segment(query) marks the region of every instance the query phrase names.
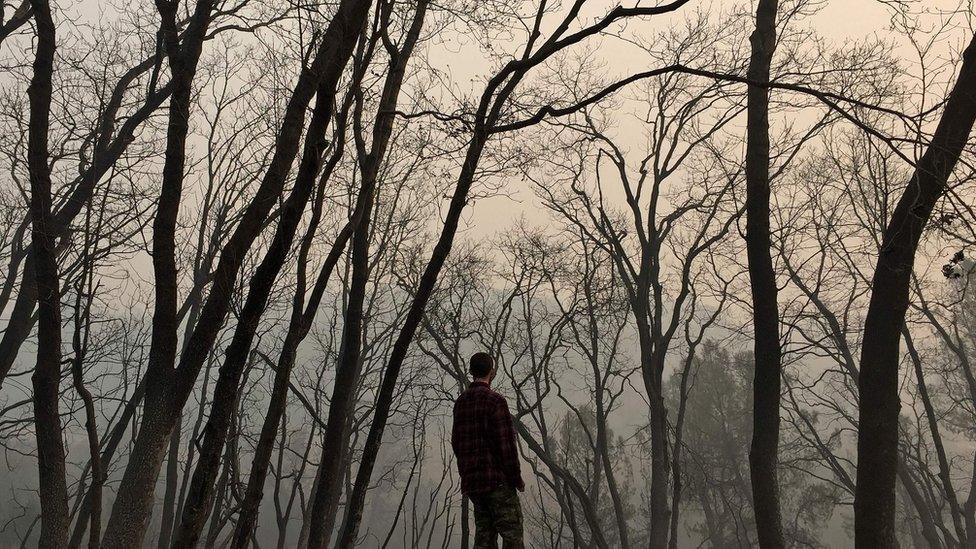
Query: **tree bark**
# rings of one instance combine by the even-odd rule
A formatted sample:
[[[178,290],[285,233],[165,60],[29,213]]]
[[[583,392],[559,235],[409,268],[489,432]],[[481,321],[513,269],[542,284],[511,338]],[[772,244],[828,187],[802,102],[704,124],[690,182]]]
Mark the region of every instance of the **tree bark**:
[[[936,203],[945,191],[948,180],[965,146],[976,120],[976,43],[975,36],[963,53],[961,67],[957,80],[948,96],[940,121],[925,152],[916,164],[914,173],[891,215],[883,235],[881,248],[872,280],[872,291],[865,324],[858,382],[859,401],[858,460],[855,499],[855,542],[858,547],[895,547],[895,487],[898,469],[898,422],[900,407],[898,371],[901,333],[909,300],[909,290],[915,255],[922,233]]]
[[[649,548],[667,547],[670,528],[670,508],[668,504],[668,497],[670,478],[670,464],[667,451],[668,441],[668,432],[667,409],[664,403],[663,386],[663,357],[642,357],[642,375],[649,404],[649,419],[651,466],[651,477],[649,498],[650,514]],[[641,335],[640,349],[654,349],[656,341],[647,341],[652,337]],[[645,300],[645,306],[635,308],[644,318],[648,318]],[[639,295],[646,296],[648,291],[644,290]]]
[[[176,421],[169,443],[169,450],[166,458],[167,462],[164,493],[162,507],[162,516],[157,546],[158,549],[169,549],[174,529],[179,483],[179,463],[178,459],[181,439],[181,421]]]
[[[324,34],[313,62],[302,70],[285,110],[270,165],[254,197],[246,208],[236,229],[223,248],[213,278],[210,293],[201,311],[200,318],[188,340],[176,369],[162,361],[151,362],[147,375],[147,402],[140,432],[133,447],[106,532],[107,547],[127,547],[141,543],[151,512],[153,491],[167,443],[175,421],[192,391],[198,374],[211,351],[228,312],[238,272],[248,250],[261,231],[264,223],[279,197],[299,147],[307,106],[321,83],[328,82],[329,97],[334,97],[335,90],[370,5],[369,0],[343,0]],[[344,40],[351,32],[353,39]]]
[[[749,85],[747,95],[746,196],[746,242],[753,311],[755,367],[753,389],[753,432],[749,456],[754,510],[759,546],[765,549],[778,549],[784,547],[780,510],[777,467],[780,420],[781,373],[781,354],[776,280],[771,255],[770,218],[770,201],[768,89],[760,85]],[[769,82],[771,63],[776,44],[777,0],[759,0],[756,16],[756,27],[750,39],[752,49],[748,73],[749,81],[760,83]]]
[[[53,229],[51,176],[49,164],[48,137],[56,39],[56,33],[49,2],[45,0],[31,0],[37,32],[36,50],[31,81],[28,90],[29,104],[28,164],[30,184],[30,213],[32,221],[32,244],[36,257],[34,281],[39,305],[38,316],[38,343],[36,367],[32,377],[34,417],[39,474],[39,494],[41,510],[41,526],[39,547],[57,549],[66,543],[70,521],[65,473],[65,457],[59,412],[59,389],[61,374],[61,340],[60,287]]]
[[[157,211],[153,222],[152,259],[154,277],[155,305],[152,322],[152,339],[146,377],[147,391],[143,424],[139,439],[150,433],[161,437],[163,447],[170,435],[167,423],[172,424],[173,419],[161,420],[168,396],[162,386],[166,374],[172,370],[176,355],[178,320],[178,287],[175,234],[183,184],[186,155],[185,148],[189,127],[192,86],[214,0],[198,0],[184,42],[180,43],[177,19],[178,0],[157,0],[156,5],[161,17],[160,36],[171,68],[173,93],[170,100],[165,159]],[[134,448],[107,525],[104,542],[106,547],[132,547],[140,544],[148,524],[153,491],[150,483],[142,483],[134,490],[125,490],[126,480],[131,481],[133,471],[149,472],[153,467],[152,461],[142,460]],[[162,455],[155,459],[157,472]]]
[[[428,1],[420,0],[417,4],[412,22],[399,49],[387,48],[390,55],[389,68],[374,120],[370,150],[366,152],[365,143],[356,124],[356,142],[361,156],[360,169],[362,176],[362,211],[352,238],[352,274],[343,332],[342,353],[338,364],[334,391],[330,405],[323,446],[326,450],[319,467],[320,481],[312,496],[312,522],[309,534],[309,549],[324,549],[327,545],[335,519],[340,490],[341,468],[347,453],[350,419],[355,403],[355,394],[362,364],[361,353],[363,325],[363,307],[369,270],[369,245],[371,214],[379,171],[386,154],[392,134],[396,108],[407,65],[423,27]],[[382,7],[382,32],[387,32],[393,3],[385,3]],[[342,536],[338,541],[339,546],[351,546],[356,541]],[[361,96],[357,101],[357,119],[361,119]]]
[[[325,134],[332,115],[332,97],[327,88],[320,90],[306,136],[306,146],[295,184],[280,213],[279,222],[268,250],[250,281],[249,290],[223,364],[219,371],[210,413],[203,432],[203,440],[197,465],[193,473],[175,540],[176,546],[193,546],[197,541],[204,525],[213,495],[213,485],[219,469],[219,462],[237,400],[243,368],[274,283],[286,260],[307,203],[311,196],[326,146]]]

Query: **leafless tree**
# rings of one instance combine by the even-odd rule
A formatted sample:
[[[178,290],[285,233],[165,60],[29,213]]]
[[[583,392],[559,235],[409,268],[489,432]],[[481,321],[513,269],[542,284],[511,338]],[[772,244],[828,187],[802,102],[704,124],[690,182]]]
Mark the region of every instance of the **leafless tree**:
[[[17,0],[0,8],[0,443],[5,460],[0,544],[60,547],[204,546],[233,547],[470,546],[474,528],[447,439],[452,401],[469,383],[466,357],[477,349],[492,352],[501,368],[493,386],[512,403],[527,486],[522,498],[528,544],[543,547],[821,547],[834,535],[854,535],[858,545],[969,547],[976,537],[972,276],[976,223],[973,209],[973,8],[967,0],[865,3],[888,26],[873,35],[838,42],[830,18],[851,8],[825,0],[762,0],[744,3],[618,2],[348,0],[278,4],[261,0],[170,0],[130,5]]]

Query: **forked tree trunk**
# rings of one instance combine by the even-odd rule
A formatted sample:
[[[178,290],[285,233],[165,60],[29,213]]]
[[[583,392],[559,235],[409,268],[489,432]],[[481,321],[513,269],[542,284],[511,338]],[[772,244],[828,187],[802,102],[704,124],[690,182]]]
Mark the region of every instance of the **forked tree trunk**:
[[[777,467],[780,421],[781,374],[781,354],[776,280],[771,255],[770,218],[770,203],[768,89],[760,85],[748,85],[747,97],[746,194],[746,244],[753,310],[754,341],[753,430],[749,456],[753,503],[759,545],[764,549],[778,549],[784,547],[780,513]],[[771,63],[776,44],[776,30],[777,0],[759,0],[756,16],[756,27],[750,39],[752,49],[748,73],[749,81],[762,84],[769,81]]]
[[[29,103],[28,164],[30,184],[30,212],[32,223],[32,245],[35,251],[35,282],[39,306],[38,317],[38,343],[36,367],[32,376],[34,419],[39,475],[39,494],[41,513],[40,547],[58,549],[66,544],[70,522],[65,474],[65,454],[61,434],[61,423],[58,409],[61,372],[61,340],[60,289],[51,211],[52,195],[48,148],[48,138],[56,37],[50,6],[48,0],[31,0],[37,31],[36,51],[33,67],[33,75],[28,89]]]
[[[387,48],[390,56],[388,73],[379,100],[372,130],[372,142],[367,154],[364,136],[359,134],[360,125],[355,123],[357,148],[361,157],[359,164],[362,180],[361,194],[362,210],[352,237],[351,250],[352,275],[343,329],[342,351],[337,367],[335,384],[323,441],[324,452],[318,474],[320,481],[312,495],[309,549],[326,549],[335,523],[341,486],[342,468],[348,454],[349,431],[362,364],[361,349],[363,337],[363,311],[369,273],[370,222],[379,171],[385,157],[393,131],[394,115],[408,62],[420,35],[425,18],[428,0],[419,0],[410,26],[399,49]],[[393,3],[385,3],[380,6],[382,33],[388,29]],[[357,98],[356,121],[361,119],[362,95]],[[351,546],[355,540],[340,538],[338,546]]]
[[[936,203],[945,191],[948,180],[972,131],[976,115],[976,36],[964,51],[959,76],[948,97],[939,123],[925,152],[916,164],[914,173],[891,215],[883,236],[881,248],[873,276],[871,297],[865,323],[858,381],[859,402],[858,461],[855,500],[855,544],[862,548],[888,548],[896,545],[895,487],[898,469],[898,422],[900,407],[898,366],[901,358],[900,347],[901,333],[909,301],[909,292],[916,251],[923,231]]]
[[[147,386],[146,407],[140,438],[151,432],[163,436],[163,442],[168,442],[169,432],[159,414],[168,396],[161,386],[164,374],[170,371],[175,360],[177,339],[178,287],[175,232],[181,198],[186,157],[185,145],[188,133],[192,86],[213,4],[211,0],[201,0],[197,3],[183,45],[179,41],[177,0],[157,0],[157,7],[161,18],[160,37],[171,67],[173,92],[170,102],[164,165],[157,212],[153,222],[152,259],[154,276],[155,304],[152,325],[152,338],[146,381]],[[124,480],[106,528],[104,542],[106,547],[133,547],[140,544],[149,520],[153,487],[144,485],[133,491],[126,491]],[[130,480],[132,471],[145,471],[150,462],[138,460],[138,454],[132,452],[125,476]]]
[[[369,0],[343,0],[323,36],[313,62],[302,70],[286,107],[269,167],[253,198],[246,208],[236,229],[223,248],[213,278],[210,293],[202,309],[198,323],[186,342],[177,369],[170,362],[176,342],[165,317],[159,329],[161,345],[158,353],[152,356],[146,375],[147,401],[141,429],[130,454],[105,536],[107,547],[132,547],[141,543],[151,514],[154,488],[172,429],[194,386],[198,374],[211,351],[228,312],[238,273],[247,252],[262,229],[263,225],[280,194],[299,148],[307,107],[312,97],[323,82],[332,82],[325,88],[331,99],[363,25],[370,4]],[[156,346],[156,318],[152,343]]]
[[[195,545],[204,526],[214,493],[213,489],[232,416],[239,396],[240,382],[244,366],[274,283],[286,260],[307,203],[313,191],[326,145],[325,136],[332,114],[332,97],[327,88],[320,90],[306,136],[306,147],[295,184],[279,215],[279,221],[270,246],[250,282],[249,290],[223,364],[218,373],[210,413],[204,429],[199,459],[193,473],[181,517],[181,522],[175,537],[175,545],[183,547]]]
[[[117,135],[113,138],[117,115],[124,101],[126,92],[136,79],[154,65],[152,57],[126,72],[116,85],[104,109],[100,114],[99,132],[94,141],[91,165],[76,179],[77,183],[59,211],[52,213],[51,234],[55,240],[64,237],[70,224],[92,197],[96,184],[124,153],[137,129],[150,115],[156,111],[171,93],[170,85],[149,94],[142,106],[122,124]],[[35,284],[35,258],[33,248],[26,249],[19,289],[0,342],[0,387],[12,367],[22,344],[28,338],[35,321],[34,309],[37,303],[37,292]],[[16,265],[12,264],[9,276],[16,278]]]

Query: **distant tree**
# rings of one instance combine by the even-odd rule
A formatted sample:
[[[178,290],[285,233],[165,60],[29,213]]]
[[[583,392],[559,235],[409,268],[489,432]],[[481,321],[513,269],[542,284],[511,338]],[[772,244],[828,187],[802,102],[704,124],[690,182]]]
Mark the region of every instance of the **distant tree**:
[[[555,462],[568,473],[580,481],[586,489],[586,494],[600,518],[600,527],[606,534],[606,541],[612,548],[621,546],[620,532],[616,526],[618,520],[628,524],[637,519],[639,509],[636,504],[636,488],[633,483],[633,461],[626,441],[615,434],[612,428],[607,427],[601,435],[605,440],[606,448],[597,450],[603,453],[595,456],[593,451],[594,435],[598,432],[596,414],[592,405],[584,405],[578,410],[567,411],[563,417],[552,445]],[[616,477],[614,490],[620,490],[617,495],[610,494],[603,484],[607,469],[613,471]],[[615,509],[614,497],[620,500],[620,510]],[[585,539],[591,537],[584,527],[582,533]]]
[[[691,368],[683,433],[683,479],[689,508],[685,523],[689,532],[706,546],[716,548],[753,547],[758,543],[747,456],[752,430],[751,382],[753,363],[751,353],[729,351],[726,343],[706,339]],[[834,511],[835,496],[829,488],[790,468],[791,456],[785,451],[782,491],[784,542],[787,547],[820,547],[819,534]],[[676,374],[669,381],[668,390],[670,399],[677,398],[681,377]]]

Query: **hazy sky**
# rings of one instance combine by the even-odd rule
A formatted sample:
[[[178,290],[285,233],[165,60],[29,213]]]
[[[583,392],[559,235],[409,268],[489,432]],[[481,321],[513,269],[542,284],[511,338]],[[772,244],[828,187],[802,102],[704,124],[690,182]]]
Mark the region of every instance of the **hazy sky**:
[[[831,43],[839,45],[846,42],[862,40],[873,37],[890,38],[890,10],[880,0],[824,0],[821,10],[815,15],[802,21],[806,25],[811,25],[818,34]],[[531,193],[519,192],[526,184],[515,183],[509,188],[510,196],[498,197],[480,201],[467,211],[468,226],[466,234],[470,236],[490,235],[508,228],[515,219],[523,215],[530,223],[545,223],[549,219],[535,206]],[[611,39],[602,39],[599,51],[606,61],[608,73],[624,76],[652,68],[645,64],[647,54],[630,45]],[[465,53],[448,53],[444,50],[432,53],[436,64],[461,81],[472,78],[480,72],[481,78],[476,81],[477,86],[482,83],[487,66],[485,62]],[[716,0],[709,2],[691,2],[683,11],[699,8],[711,12],[719,12],[744,3],[731,0]],[[649,35],[675,19],[658,18],[629,23],[628,29]],[[930,10],[958,8],[959,0],[926,0],[915,5]],[[641,147],[639,127],[618,130],[617,136],[624,142],[631,142],[637,147]],[[613,2],[593,2],[590,11],[594,17],[605,12]],[[633,118],[633,112],[620,112],[620,118]],[[961,51],[961,47],[952,46],[955,51]],[[903,58],[911,54],[905,50]],[[935,21],[937,17],[930,17],[930,21]],[[680,13],[673,17],[683,17]]]

